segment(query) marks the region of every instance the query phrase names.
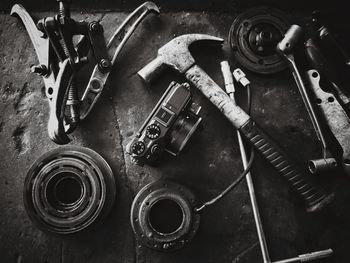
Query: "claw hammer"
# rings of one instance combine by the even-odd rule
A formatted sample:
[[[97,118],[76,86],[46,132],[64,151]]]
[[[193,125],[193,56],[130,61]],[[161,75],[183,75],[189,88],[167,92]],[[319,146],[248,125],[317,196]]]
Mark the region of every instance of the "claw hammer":
[[[241,133],[256,149],[266,160],[270,162],[279,173],[285,178],[304,201],[308,212],[312,212],[319,211],[333,199],[333,194],[328,192],[325,188],[319,185],[312,176],[304,174],[298,167],[294,161],[253,121],[250,116],[234,103],[226,93],[196,64],[194,59],[188,49],[190,45],[196,42],[206,42],[211,44],[222,45],[223,39],[208,35],[202,34],[186,34],[175,38],[163,46],[158,51],[158,56],[152,61],[137,73],[145,82],[149,82],[162,72],[164,68],[169,67],[185,75],[185,77],[209,99]]]

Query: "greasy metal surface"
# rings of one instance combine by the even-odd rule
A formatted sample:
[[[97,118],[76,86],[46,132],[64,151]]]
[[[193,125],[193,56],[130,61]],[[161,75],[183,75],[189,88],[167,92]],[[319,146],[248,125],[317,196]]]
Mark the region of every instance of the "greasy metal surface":
[[[117,199],[109,217],[97,228],[88,233],[67,238],[53,237],[38,230],[30,221],[25,212],[21,198],[25,173],[36,158],[56,145],[47,138],[46,129],[48,106],[43,93],[43,81],[30,73],[30,65],[37,63],[34,49],[27,34],[19,21],[7,15],[0,15],[0,82],[1,86],[0,113],[0,143],[0,253],[2,262],[212,262],[262,262],[247,189],[244,183],[220,202],[203,213],[197,234],[189,245],[173,253],[159,253],[143,247],[134,239],[129,220],[131,203],[137,192],[148,183],[160,179],[173,179],[190,188],[200,201],[208,200],[227,186],[242,169],[235,132],[225,118],[198,92],[194,92],[194,101],[200,103],[203,128],[199,129],[182,153],[176,158],[165,158],[164,163],[157,167],[140,167],[133,165],[125,155],[125,146],[141,125],[172,79],[182,83],[184,78],[172,72],[166,72],[152,87],[146,87],[135,73],[157,55],[156,51],[173,37],[188,33],[203,33],[225,38],[233,20],[234,14],[183,12],[161,14],[158,18],[147,21],[136,30],[133,39],[121,53],[111,77],[110,85],[93,112],[74,133],[72,144],[93,148],[105,158],[116,175]],[[327,181],[335,181],[336,200],[328,210],[319,214],[311,215],[306,213],[286,184],[258,155],[252,173],[271,258],[276,260],[330,247],[334,249],[336,255],[327,262],[347,263],[350,243],[350,213],[348,207],[350,198],[348,178],[342,172],[329,174]],[[247,72],[253,86],[253,115],[259,124],[295,158],[300,161],[318,157],[317,141],[300,96],[289,72],[285,71],[273,76],[263,77]],[[229,56],[226,41],[223,51],[211,47],[193,48],[192,53],[198,63],[219,85],[223,86],[219,62]],[[77,20],[86,18],[90,21],[101,18],[107,40],[129,13],[83,13],[72,13]],[[245,101],[242,89],[237,87],[239,102]],[[41,17],[53,14],[41,13],[34,16]],[[80,79],[88,81],[86,72]]]

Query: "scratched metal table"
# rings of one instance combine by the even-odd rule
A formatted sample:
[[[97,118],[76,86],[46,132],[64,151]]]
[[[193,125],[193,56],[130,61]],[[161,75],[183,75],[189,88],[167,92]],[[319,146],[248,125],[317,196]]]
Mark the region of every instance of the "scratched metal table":
[[[150,87],[146,87],[135,73],[155,56],[157,49],[176,36],[187,33],[205,33],[227,39],[228,31],[236,12],[177,11],[161,13],[160,17],[149,17],[136,31],[124,49],[109,81],[109,87],[89,118],[74,132],[72,144],[92,148],[102,155],[111,165],[117,184],[117,199],[111,213],[103,223],[90,231],[71,237],[57,237],[42,232],[32,225],[24,210],[22,198],[22,190],[26,171],[39,155],[58,146],[49,140],[46,129],[48,110],[42,79],[30,73],[30,65],[36,64],[36,55],[26,32],[19,20],[6,14],[0,15],[0,83],[1,87],[0,122],[0,262],[226,262],[262,262],[247,188],[245,182],[216,205],[204,211],[198,233],[192,242],[179,251],[168,253],[155,252],[141,246],[134,238],[129,221],[130,206],[135,195],[145,184],[161,179],[173,179],[187,186],[195,192],[199,200],[205,201],[218,193],[237,177],[242,168],[235,131],[219,112],[197,91],[193,88],[194,100],[202,105],[203,124],[179,158],[167,157],[159,167],[140,167],[133,165],[125,152],[125,148],[166,88],[171,80],[185,81],[182,77],[170,71],[166,73]],[[324,262],[349,262],[350,232],[350,213],[347,207],[350,200],[349,181],[343,174],[330,174],[324,181],[334,185],[336,199],[330,208],[318,214],[307,214],[284,180],[257,155],[252,172],[272,260],[276,260],[331,247],[335,253],[333,259]],[[288,71],[265,77],[247,72],[253,86],[253,116],[292,156],[305,165],[305,160],[320,156],[316,138],[297,90]],[[219,62],[228,58],[234,63],[226,41],[223,50],[212,47],[193,47],[191,51],[198,62],[219,85],[223,85]],[[72,13],[75,18],[92,20],[101,19],[107,39],[130,12],[115,11],[100,12],[79,10]],[[53,11],[34,13],[36,18],[52,15]],[[87,82],[87,70],[79,76],[80,83]],[[204,1],[206,9],[210,9],[211,1]],[[245,100],[243,92],[239,90],[241,101]],[[133,1],[127,7],[137,7]],[[164,10],[172,8],[168,2]],[[10,5],[5,1],[4,11]]]

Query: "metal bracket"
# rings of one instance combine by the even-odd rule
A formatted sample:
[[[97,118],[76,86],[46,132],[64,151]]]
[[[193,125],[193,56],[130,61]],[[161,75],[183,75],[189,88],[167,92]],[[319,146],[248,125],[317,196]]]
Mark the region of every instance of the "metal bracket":
[[[327,123],[329,128],[338,142],[342,148],[343,152],[342,159],[342,165],[346,174],[350,176],[350,120],[346,113],[334,95],[330,93],[323,91],[320,85],[320,76],[317,70],[309,70],[307,73],[308,79],[310,83],[310,88],[316,97],[316,101]]]

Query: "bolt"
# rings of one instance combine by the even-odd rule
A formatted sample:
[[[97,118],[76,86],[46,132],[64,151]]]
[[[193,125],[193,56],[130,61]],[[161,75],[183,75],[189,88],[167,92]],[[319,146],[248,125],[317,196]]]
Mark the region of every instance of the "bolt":
[[[37,29],[43,34],[39,37],[43,38],[46,38],[47,37],[46,34],[44,25],[44,21],[42,19],[38,21],[36,25]]]
[[[90,31],[97,32],[99,31],[101,27],[99,23],[95,22],[92,22],[90,25]]]
[[[42,65],[35,65],[31,66],[31,72],[36,74],[40,76],[47,76],[49,72],[47,67],[46,66],[41,64]]]

